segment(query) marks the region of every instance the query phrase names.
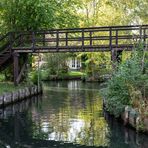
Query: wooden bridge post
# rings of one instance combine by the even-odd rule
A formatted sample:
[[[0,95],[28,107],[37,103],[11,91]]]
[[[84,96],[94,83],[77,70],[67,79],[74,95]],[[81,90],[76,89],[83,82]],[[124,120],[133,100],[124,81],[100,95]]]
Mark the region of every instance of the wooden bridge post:
[[[82,51],[84,51],[84,29],[82,29]]]
[[[35,41],[36,43],[35,38],[35,32],[32,32],[32,49],[34,53],[35,49]]]
[[[44,30],[43,37],[43,46],[47,45],[46,44],[46,40],[45,42],[46,38],[46,32]]]
[[[143,41],[145,45],[146,43],[146,29],[143,29]]]
[[[66,37],[66,41],[65,46],[68,46],[68,32],[66,32],[65,37]]]
[[[109,43],[110,41],[109,45],[110,43],[109,47],[110,45],[111,56],[112,66],[114,70],[116,67],[116,63],[120,63],[122,60],[122,50],[117,50],[119,49],[116,50],[112,48],[112,28],[110,28],[109,35],[110,38],[109,41],[110,39]],[[116,30],[115,34],[116,33],[115,43],[117,47],[118,45],[118,30]]]
[[[120,50],[116,52],[116,61],[117,63],[121,63],[122,61],[122,50]]]
[[[93,42],[92,41],[92,31],[90,31],[90,45],[91,47]]]
[[[109,33],[109,46],[111,54],[111,58],[113,70],[115,68],[115,64],[116,58],[115,51],[112,47],[112,28],[110,26]]]
[[[58,53],[59,47],[59,31],[57,29],[56,34],[56,50]]]
[[[19,54],[18,53],[14,53],[13,56],[13,66],[14,80],[14,84],[17,85],[17,80],[19,73]]]
[[[117,50],[116,53],[115,57],[116,56],[115,58],[117,63],[120,63],[122,60],[122,50]],[[116,30],[116,48],[118,45],[118,30]]]
[[[139,32],[140,38],[140,42],[142,42],[142,26],[139,26]]]

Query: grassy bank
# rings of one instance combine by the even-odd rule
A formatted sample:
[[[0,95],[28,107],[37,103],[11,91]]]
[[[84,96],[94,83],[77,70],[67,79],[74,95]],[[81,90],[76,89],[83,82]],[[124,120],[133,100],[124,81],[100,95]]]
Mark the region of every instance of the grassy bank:
[[[22,85],[16,86],[15,87],[13,83],[4,82],[0,82],[0,95],[7,92],[11,92],[17,90],[21,88],[23,88],[23,86]]]
[[[77,71],[69,71],[69,72],[65,74],[62,74],[58,77],[65,78],[80,78],[84,75],[86,75],[84,73]]]
[[[102,91],[101,91],[104,98],[105,98],[105,102],[106,108],[109,112],[117,117],[120,117],[125,110],[125,107],[129,107],[133,109],[137,112],[138,118],[136,122],[139,122],[138,127],[138,129],[143,131],[147,130],[148,124],[145,124],[148,117],[148,51],[147,53],[141,44],[138,46],[137,44],[137,48],[132,51],[131,56],[127,60],[123,61],[118,66],[114,72],[111,79],[107,82],[107,88]]]
[[[48,81],[49,80],[65,80],[69,79],[67,80],[74,79],[82,79],[80,78],[84,76],[86,74],[79,71],[70,71],[67,73],[61,73],[57,75],[49,75],[46,71],[42,71],[41,74],[42,80]]]

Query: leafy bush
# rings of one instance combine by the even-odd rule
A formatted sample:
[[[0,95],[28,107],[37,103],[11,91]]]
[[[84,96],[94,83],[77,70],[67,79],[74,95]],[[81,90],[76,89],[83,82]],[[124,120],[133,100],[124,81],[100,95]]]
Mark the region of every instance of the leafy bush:
[[[142,66],[143,56],[145,53],[146,52],[140,49],[142,48],[138,48],[138,49],[133,51],[130,58],[128,59],[124,62],[119,65],[117,69],[113,74],[112,78],[109,80],[107,88],[106,98],[106,106],[109,112],[113,113],[115,116],[119,116],[123,111],[125,106],[128,105],[136,106],[136,104],[135,102],[141,99],[144,99],[143,86],[147,86],[148,80],[147,74],[144,74]],[[144,69],[147,69],[146,65],[147,65],[146,59],[144,62]],[[147,89],[147,87],[144,87],[144,89]]]
[[[41,84],[42,77],[41,76],[41,72],[39,69],[39,73],[37,70],[33,70],[35,71],[30,72],[27,79],[27,83],[33,84],[32,83],[36,85],[38,84],[38,74],[39,76],[39,80]]]

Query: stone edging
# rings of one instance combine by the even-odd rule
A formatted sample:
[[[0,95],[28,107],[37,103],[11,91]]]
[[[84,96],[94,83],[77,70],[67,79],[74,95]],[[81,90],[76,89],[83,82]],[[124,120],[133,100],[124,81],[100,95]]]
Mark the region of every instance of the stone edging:
[[[135,129],[135,130],[140,131],[147,133],[148,133],[148,118],[145,118],[143,122],[142,129],[139,127],[141,126],[140,123],[141,125],[140,120],[140,116],[138,112],[136,110],[129,106],[126,106],[123,113],[122,112],[121,117],[122,121],[123,119],[124,125],[128,125]],[[103,106],[106,111],[105,99],[103,99]]]
[[[126,106],[124,111],[121,116],[122,120],[123,120],[125,125],[127,124],[136,129],[137,131],[141,131],[141,130],[146,133],[148,133],[148,118],[144,118],[142,122],[144,123],[140,123],[140,118],[141,118],[139,114],[136,110],[129,106]]]
[[[20,89],[16,90],[16,91],[4,93],[3,95],[0,95],[0,107],[4,107],[10,104],[20,101],[32,96],[42,93],[42,87],[37,88],[39,87],[35,85],[33,86],[27,87]]]

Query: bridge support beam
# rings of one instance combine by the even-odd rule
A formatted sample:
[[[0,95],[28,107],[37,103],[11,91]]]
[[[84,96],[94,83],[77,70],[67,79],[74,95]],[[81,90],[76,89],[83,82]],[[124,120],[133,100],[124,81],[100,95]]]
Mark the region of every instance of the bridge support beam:
[[[121,63],[122,61],[122,50],[120,50],[116,52],[116,59],[117,63]]]
[[[122,62],[122,50],[118,50],[118,51],[112,49],[111,52],[111,58],[113,69],[117,68],[116,67],[116,64],[118,64]]]
[[[14,75],[13,73],[14,77],[14,84],[17,85],[19,84],[17,84],[17,80],[19,73],[19,54],[18,53],[14,53],[13,56],[13,71]]]

